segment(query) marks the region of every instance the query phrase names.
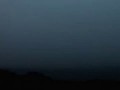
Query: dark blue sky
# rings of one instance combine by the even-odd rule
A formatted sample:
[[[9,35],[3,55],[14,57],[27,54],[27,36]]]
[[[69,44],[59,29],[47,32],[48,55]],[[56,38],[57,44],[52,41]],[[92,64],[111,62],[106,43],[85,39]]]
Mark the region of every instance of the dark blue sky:
[[[120,0],[0,0],[0,67],[39,67],[52,68],[56,67],[61,68],[69,68],[88,67],[86,68],[94,67],[115,66],[120,65],[120,8]]]

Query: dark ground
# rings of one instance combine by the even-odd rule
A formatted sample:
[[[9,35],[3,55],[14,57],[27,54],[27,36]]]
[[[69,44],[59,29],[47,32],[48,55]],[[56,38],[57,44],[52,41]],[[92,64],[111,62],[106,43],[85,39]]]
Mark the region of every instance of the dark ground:
[[[116,89],[120,88],[120,81],[110,80],[94,80],[82,81],[66,80],[55,80],[47,76],[46,76],[43,74],[36,72],[29,72],[23,75],[19,75],[14,72],[12,72],[8,70],[2,70],[1,68],[0,73],[0,88],[9,89],[14,89],[14,88],[18,90],[29,89],[40,89],[38,90],[43,89],[57,89],[55,90],[64,89],[80,89],[78,90],[83,89],[103,89],[101,90],[108,89]]]

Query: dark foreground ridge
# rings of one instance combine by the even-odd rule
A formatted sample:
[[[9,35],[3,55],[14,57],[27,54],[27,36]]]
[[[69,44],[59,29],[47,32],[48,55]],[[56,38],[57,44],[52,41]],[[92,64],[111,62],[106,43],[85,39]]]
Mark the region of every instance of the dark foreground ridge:
[[[106,89],[111,88],[115,89],[116,88],[120,88],[120,81],[108,80],[94,80],[82,81],[66,80],[53,80],[53,79],[49,77],[44,75],[44,74],[36,72],[29,72],[23,75],[19,75],[14,72],[12,72],[8,70],[4,70],[0,69],[0,87],[5,88],[9,88],[9,89],[11,88],[22,89],[26,88],[35,89],[33,90],[37,89],[41,89],[41,88],[45,89],[49,88],[48,89],[52,88],[50,89],[55,89],[57,90],[66,88],[64,89],[73,89],[80,88],[78,89],[85,88],[83,89],[92,88],[99,89],[108,88]]]

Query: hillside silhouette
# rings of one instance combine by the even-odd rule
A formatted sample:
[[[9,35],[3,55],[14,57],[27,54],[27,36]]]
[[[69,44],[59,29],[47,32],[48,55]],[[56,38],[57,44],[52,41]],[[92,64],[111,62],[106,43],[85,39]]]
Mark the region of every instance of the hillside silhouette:
[[[73,89],[78,88],[93,88],[98,89],[106,87],[109,88],[119,88],[120,86],[120,81],[108,80],[94,80],[82,81],[66,80],[55,80],[50,77],[45,75],[42,73],[32,71],[22,75],[16,74],[16,72],[12,72],[8,70],[6,70],[0,69],[0,83],[1,87],[4,86],[6,86],[3,88],[14,88],[18,89],[29,88],[35,88],[33,89],[40,88],[38,89],[43,88],[54,88],[56,89],[69,88]]]

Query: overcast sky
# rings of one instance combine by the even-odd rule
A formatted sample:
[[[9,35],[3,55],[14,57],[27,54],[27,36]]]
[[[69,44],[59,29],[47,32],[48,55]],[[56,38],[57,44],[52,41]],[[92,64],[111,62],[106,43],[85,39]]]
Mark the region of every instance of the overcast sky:
[[[82,67],[113,66],[120,65],[120,8],[120,0],[0,0],[0,67],[37,67],[52,68],[57,67],[62,68],[75,68]]]

